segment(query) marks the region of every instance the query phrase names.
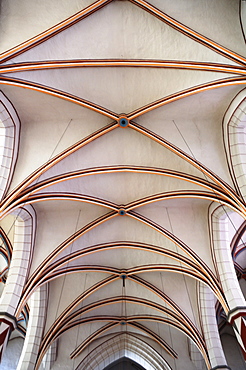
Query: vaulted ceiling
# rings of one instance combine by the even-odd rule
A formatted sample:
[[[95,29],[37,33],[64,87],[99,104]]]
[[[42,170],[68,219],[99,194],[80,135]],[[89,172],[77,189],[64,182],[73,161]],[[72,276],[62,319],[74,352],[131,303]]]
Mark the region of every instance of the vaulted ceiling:
[[[246,70],[244,24],[245,2],[226,0],[149,0],[121,0],[47,1],[43,2],[2,0],[0,86],[2,93],[2,136],[11,144],[2,144],[2,242],[1,253],[2,287],[9,278],[8,271],[18,232],[17,224],[26,211],[31,220],[31,239],[26,265],[22,254],[17,265],[25,270],[25,276],[16,300],[13,316],[19,322],[11,337],[24,336],[31,326],[39,340],[35,357],[36,369],[47,362],[47,351],[54,347],[51,369],[101,369],[126,356],[147,369],[198,369],[215,367],[204,331],[202,287],[207,286],[215,298],[218,324],[224,327],[225,319],[232,309],[221,276],[212,223],[216,208],[225,210],[228,224],[228,239],[241,288],[245,295],[245,178],[245,103]],[[43,331],[38,335],[30,307],[42,318]],[[241,134],[232,130],[240,120]],[[3,290],[0,308],[6,294]],[[240,353],[238,360],[243,367]]]

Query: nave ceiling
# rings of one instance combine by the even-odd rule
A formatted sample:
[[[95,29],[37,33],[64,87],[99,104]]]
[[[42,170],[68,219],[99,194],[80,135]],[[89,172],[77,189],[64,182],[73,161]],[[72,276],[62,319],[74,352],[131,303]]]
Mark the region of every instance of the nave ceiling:
[[[12,246],[18,272],[25,275],[16,296],[12,316],[19,322],[11,338],[24,337],[32,325],[38,343],[29,355],[23,350],[18,369],[24,369],[30,356],[36,369],[103,369],[121,357],[128,357],[146,369],[211,369],[221,365],[222,357],[212,347],[207,336],[209,309],[214,309],[222,337],[233,336],[238,364],[226,353],[228,365],[244,369],[243,352],[245,345],[243,334],[238,345],[227,319],[236,306],[244,307],[235,320],[246,312],[245,305],[236,303],[245,301],[245,246],[245,134],[246,111],[245,102],[245,2],[224,0],[210,1],[179,0],[83,1],[46,1],[41,3],[23,0],[16,6],[16,2],[4,0],[1,4],[0,80],[2,105],[0,132],[7,132],[2,152],[1,202],[3,241],[1,252],[2,287],[7,285]],[[241,292],[232,297],[226,281],[227,262],[236,267],[229,279]],[[18,256],[14,254],[18,231],[20,227],[25,235],[23,243],[26,255]],[[43,330],[39,332],[30,307],[36,312]],[[1,314],[6,295],[4,287],[0,302]],[[226,262],[226,247],[233,259]],[[212,304],[207,309],[205,297],[210,297]]]

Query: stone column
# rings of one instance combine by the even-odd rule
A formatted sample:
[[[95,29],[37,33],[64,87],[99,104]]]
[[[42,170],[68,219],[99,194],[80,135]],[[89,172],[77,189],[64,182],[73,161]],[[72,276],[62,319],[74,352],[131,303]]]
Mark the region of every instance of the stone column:
[[[229,308],[229,312],[227,312],[229,322],[233,328],[238,341],[242,349],[245,360],[246,360],[246,302],[242,293],[236,274],[231,254],[228,227],[228,215],[231,211],[225,207],[212,205],[210,208],[210,223],[213,246],[219,276],[221,283]]]
[[[1,360],[3,352],[7,344],[9,336],[12,330],[14,330],[16,326],[16,320],[15,313],[27,278],[29,273],[30,263],[31,262],[35,231],[35,225],[36,219],[34,211],[32,207],[29,205],[15,211],[16,218],[14,230],[13,252],[6,283],[0,299],[0,360]]]
[[[47,297],[48,299],[47,288],[47,283],[37,289],[32,295],[30,299],[30,312],[27,331],[23,348],[19,362],[16,370],[33,370],[35,366],[36,361],[39,349],[43,334],[46,319]]]
[[[199,291],[200,295],[200,308],[202,324],[204,336],[210,361],[212,368],[210,369],[229,369],[226,360],[223,349],[221,344],[216,317],[215,304],[215,298],[213,294],[209,288],[205,284],[200,283],[200,287]]]

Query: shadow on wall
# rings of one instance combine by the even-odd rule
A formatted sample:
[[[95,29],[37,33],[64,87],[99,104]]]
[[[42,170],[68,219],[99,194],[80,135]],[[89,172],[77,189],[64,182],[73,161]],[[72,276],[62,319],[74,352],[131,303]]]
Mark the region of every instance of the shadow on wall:
[[[228,365],[231,369],[232,370],[246,370],[246,366],[245,362],[243,358],[242,352],[236,339],[233,332],[231,327],[227,325],[223,330],[227,331],[221,334],[221,340],[224,351]]]
[[[20,338],[14,338],[9,340],[6,350],[4,352],[2,361],[1,366],[1,370],[16,370],[17,366],[21,353],[24,342],[23,338],[18,337]]]

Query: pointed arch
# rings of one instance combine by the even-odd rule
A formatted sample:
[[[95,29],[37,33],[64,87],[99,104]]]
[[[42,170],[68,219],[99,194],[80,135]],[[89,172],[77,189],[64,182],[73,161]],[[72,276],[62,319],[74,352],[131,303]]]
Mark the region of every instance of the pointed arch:
[[[100,370],[102,369],[111,363],[116,359],[118,359],[124,356],[135,361],[140,364],[147,369],[152,370],[171,370],[171,367],[163,357],[147,343],[135,335],[130,332],[125,333],[120,333],[110,338],[105,340],[101,345],[93,349],[79,364],[75,370]]]
[[[223,122],[224,139],[224,143],[229,169],[232,175],[234,182],[235,187],[241,195],[245,202],[246,198],[246,89],[244,89],[234,98],[229,107],[225,115]]]
[[[0,199],[2,199],[5,195],[8,190],[13,173],[18,154],[19,139],[20,129],[20,121],[18,116],[12,104],[0,90]]]

